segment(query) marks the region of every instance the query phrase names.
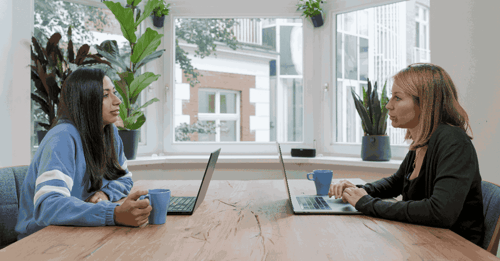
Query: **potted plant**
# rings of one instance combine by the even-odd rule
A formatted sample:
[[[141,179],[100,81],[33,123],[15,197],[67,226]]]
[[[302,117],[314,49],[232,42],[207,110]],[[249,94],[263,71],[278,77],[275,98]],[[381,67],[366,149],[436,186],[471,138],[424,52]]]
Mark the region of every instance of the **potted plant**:
[[[55,33],[49,38],[45,48],[42,47],[38,39],[32,36],[31,55],[32,62],[31,69],[31,80],[33,81],[35,89],[30,98],[35,102],[39,104],[40,108],[48,117],[48,123],[37,122],[44,130],[37,131],[37,135],[39,144],[53,123],[56,116],[57,108],[62,85],[71,72],[79,66],[101,64],[105,64],[111,67],[111,64],[107,61],[102,60],[99,56],[89,53],[90,46],[86,44],[81,46],[75,56],[73,44],[71,37],[71,25],[67,33],[69,39],[66,54],[59,47],[59,42],[62,38],[60,33]]]
[[[391,157],[390,140],[386,134],[388,110],[385,108],[389,100],[386,93],[386,82],[384,85],[380,101],[377,90],[377,83],[376,81],[372,92],[372,85],[368,78],[368,87],[366,91],[363,86],[363,99],[362,101],[352,88],[351,89],[352,96],[357,110],[361,119],[364,132],[362,143],[361,156],[364,161],[389,161]]]
[[[161,1],[159,5],[155,8],[154,8],[152,13],[153,21],[153,25],[159,28],[162,28],[164,24],[165,16],[169,14],[169,8],[170,4],[171,3],[167,4],[163,1]]]
[[[299,2],[297,5],[297,11],[301,10],[303,12],[302,16],[309,17],[310,17],[313,23],[314,27],[319,27],[323,25],[322,9],[320,5],[320,4],[325,3],[326,3],[326,1],[318,0],[299,0]]]
[[[124,145],[125,156],[129,159],[135,159],[137,151],[139,136],[139,128],[145,123],[146,119],[144,114],[141,110],[160,99],[154,98],[146,102],[141,106],[136,105],[139,95],[143,90],[160,77],[160,74],[155,74],[151,72],[147,72],[141,73],[141,69],[145,64],[158,58],[162,55],[165,50],[156,50],[160,45],[163,34],[159,34],[154,30],[148,27],[142,35],[137,36],[136,33],[138,27],[160,3],[160,0],[149,0],[144,7],[144,12],[142,12],[136,6],[143,0],[127,0],[127,6],[123,7],[120,3],[116,3],[111,1],[103,1],[111,11],[120,24],[123,35],[129,43],[131,52],[124,55],[120,54],[118,46],[116,41],[105,41],[96,47],[98,53],[115,66],[118,80],[114,80],[115,86],[123,101],[120,105],[120,117],[123,122],[123,127],[119,127],[119,133]]]

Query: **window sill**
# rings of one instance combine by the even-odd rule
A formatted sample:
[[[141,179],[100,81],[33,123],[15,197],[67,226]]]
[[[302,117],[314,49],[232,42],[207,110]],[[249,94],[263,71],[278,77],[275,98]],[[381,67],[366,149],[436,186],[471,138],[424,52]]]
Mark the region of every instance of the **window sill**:
[[[360,158],[346,157],[318,156],[313,158],[299,157],[292,157],[284,154],[283,159],[285,163],[323,164],[375,168],[392,169],[398,170],[403,160],[378,161],[364,161]],[[209,157],[204,155],[185,155],[181,156],[160,156],[138,157],[134,160],[127,160],[127,166],[137,166],[157,164],[173,163],[177,164],[182,163],[207,163]],[[276,155],[224,155],[219,156],[218,163],[279,163],[278,156]]]

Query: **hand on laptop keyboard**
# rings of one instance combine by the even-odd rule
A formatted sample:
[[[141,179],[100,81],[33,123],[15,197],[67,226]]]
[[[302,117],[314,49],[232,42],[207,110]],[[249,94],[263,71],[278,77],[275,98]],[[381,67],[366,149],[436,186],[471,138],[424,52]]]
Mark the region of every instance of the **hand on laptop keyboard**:
[[[331,197],[334,196],[336,199],[341,197],[344,203],[348,201],[342,197],[343,194],[345,189],[351,187],[357,188],[356,187],[356,186],[349,181],[347,180],[343,180],[339,182],[334,184],[332,184],[330,185],[330,189],[328,194],[330,198]]]

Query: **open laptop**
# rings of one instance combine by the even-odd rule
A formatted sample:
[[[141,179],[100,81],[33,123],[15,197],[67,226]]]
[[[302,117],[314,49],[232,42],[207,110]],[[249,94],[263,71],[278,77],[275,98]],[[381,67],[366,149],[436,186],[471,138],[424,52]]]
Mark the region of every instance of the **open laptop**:
[[[280,146],[278,142],[277,144],[276,142],[279,153],[279,157],[281,164],[286,187],[289,198],[292,205],[292,209],[294,214],[363,214],[358,211],[349,203],[345,203],[340,199],[329,198],[328,194],[327,196],[308,195],[303,195],[291,196],[289,186]],[[360,184],[363,185],[367,183],[362,180],[363,179],[356,178],[352,179],[347,179],[352,183],[356,185]]]
[[[192,215],[196,209],[200,206],[204,199],[208,189],[211,179],[213,175],[216,163],[221,149],[218,149],[210,154],[210,156],[198,193],[196,197],[178,197],[172,196],[170,200],[170,204],[167,211],[167,215]]]

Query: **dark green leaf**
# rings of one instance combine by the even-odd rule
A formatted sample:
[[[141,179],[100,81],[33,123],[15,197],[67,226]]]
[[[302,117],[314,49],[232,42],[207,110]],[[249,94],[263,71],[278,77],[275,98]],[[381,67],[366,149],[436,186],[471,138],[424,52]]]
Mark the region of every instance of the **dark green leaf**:
[[[68,59],[70,63],[73,63],[75,58],[74,48],[73,46],[73,42],[70,40],[68,44]]]
[[[104,1],[104,3],[111,11],[120,24],[121,26],[121,30],[123,35],[129,42],[134,43],[138,40],[135,34],[136,30],[136,27],[134,23],[133,10],[129,8],[125,8],[119,3],[115,3],[111,1]]]
[[[133,49],[133,54],[130,59],[132,63],[139,63],[143,59],[154,52],[158,47],[161,43],[162,35],[155,31],[150,28],[147,28],[145,33],[141,36],[136,44]]]
[[[140,93],[141,92],[153,82],[157,80],[161,75],[160,74],[156,75],[151,72],[147,72],[134,79],[134,81],[130,84],[130,88],[129,90],[131,94],[130,96],[131,104],[134,104],[136,100]]]
[[[119,110],[119,114],[121,115],[119,115],[122,120],[127,118],[127,109],[124,104],[125,103],[122,103],[118,106],[120,107]]]
[[[142,12],[142,14],[139,19],[135,22],[135,26],[139,26],[139,24],[143,21],[148,17],[149,17],[154,8],[158,6],[160,3],[160,1],[158,0],[149,0],[146,4],[144,8],[144,12]],[[162,1],[164,0],[160,0]]]
[[[368,113],[366,110],[363,106],[361,101],[359,97],[355,92],[353,88],[351,88],[351,94],[352,94],[355,105],[356,108],[359,114],[363,125],[364,125],[365,129],[368,134],[372,134],[372,126],[371,121],[369,117]]]
[[[373,119],[371,108],[371,98],[372,88],[370,80],[367,78],[368,85],[367,94],[367,100],[363,102],[367,105],[366,106],[365,108],[368,110],[368,114],[370,118],[370,121],[374,120]]]
[[[165,50],[166,49],[162,49],[154,52],[143,59],[138,63],[136,65],[134,69],[136,71],[137,71],[143,66],[151,61],[152,61],[156,59],[161,57]]]
[[[372,124],[372,131],[373,129],[375,133],[373,134],[377,135],[378,127],[378,122],[380,118],[381,113],[380,108],[380,102],[378,98],[377,82],[375,82],[374,88],[372,94],[371,100],[371,104],[372,118],[373,119]]]
[[[105,40],[107,41],[103,41],[100,45],[96,45],[95,47],[99,54],[101,55],[113,65],[122,69],[122,71],[127,71],[128,69],[127,65],[123,59],[120,54],[118,45],[116,41],[114,40]]]
[[[155,102],[158,102],[159,100],[158,98],[154,98],[150,100],[144,104],[140,107],[135,110],[140,110],[145,108]]]
[[[31,99],[39,104],[40,108],[48,115],[50,111],[49,106],[46,101],[34,94],[31,94]]]
[[[141,116],[137,118],[136,122],[132,124],[128,124],[127,128],[133,130],[139,129],[144,124],[146,120],[146,118],[144,114],[141,115]]]

